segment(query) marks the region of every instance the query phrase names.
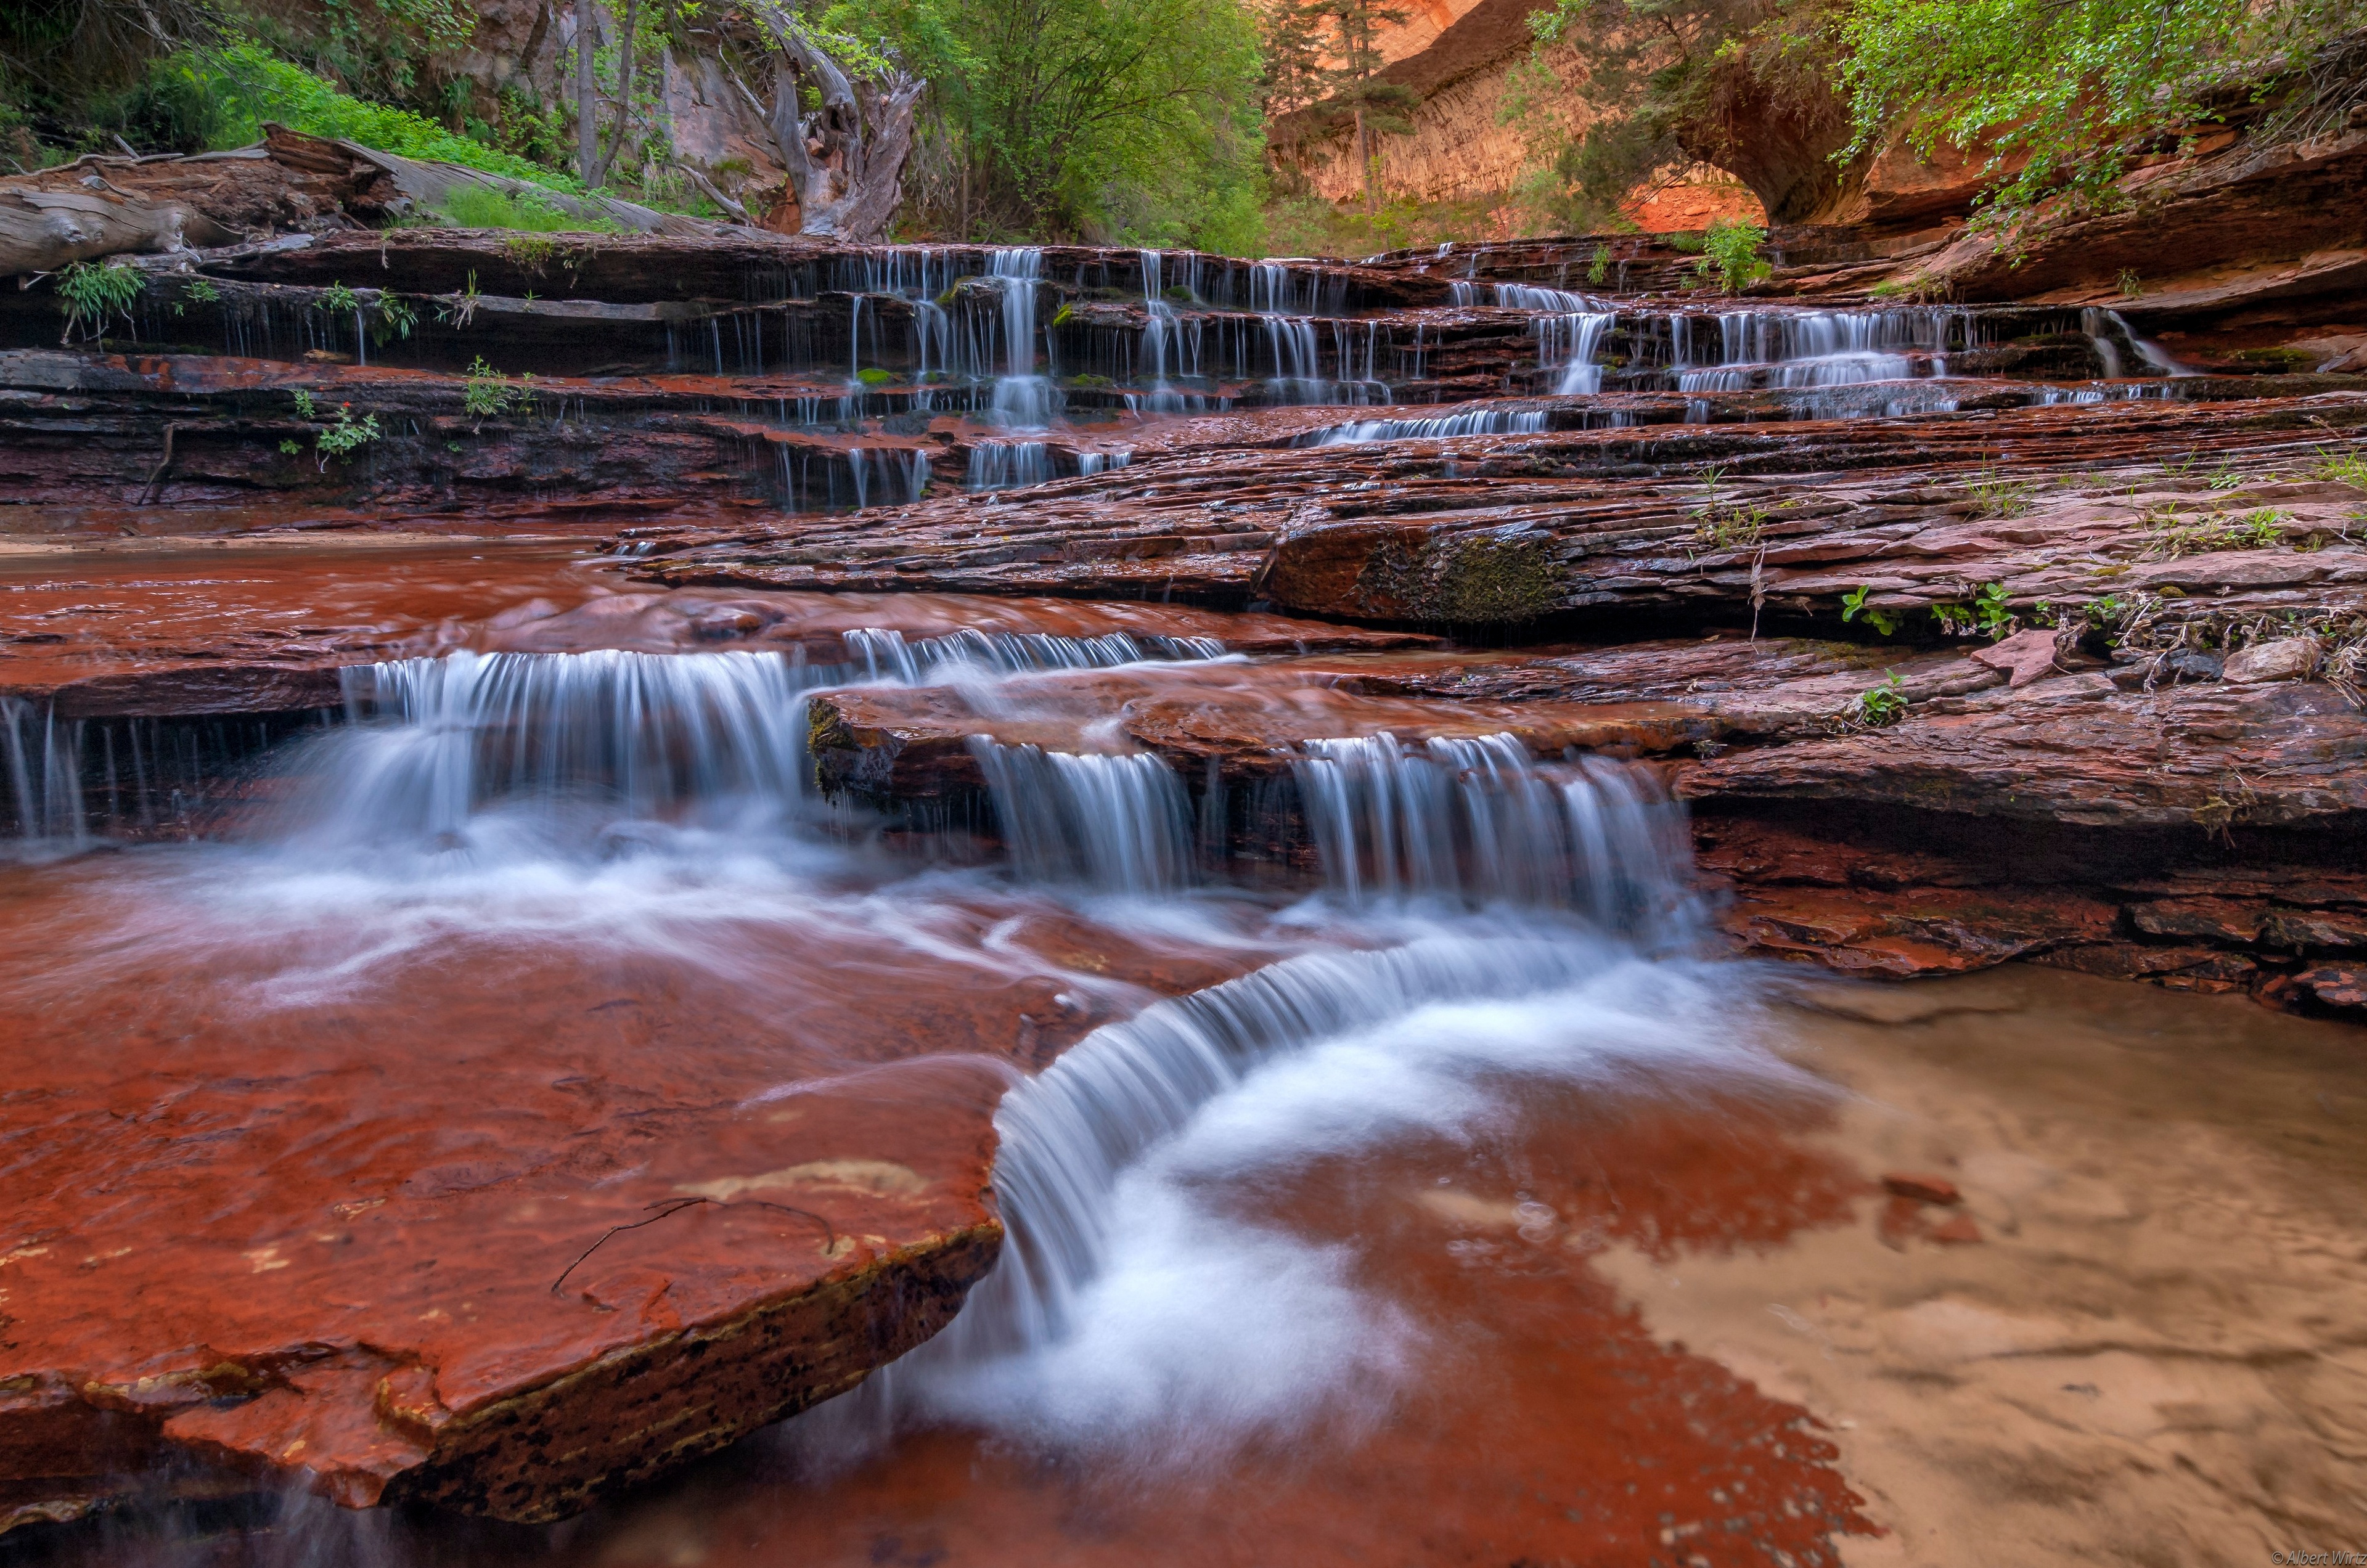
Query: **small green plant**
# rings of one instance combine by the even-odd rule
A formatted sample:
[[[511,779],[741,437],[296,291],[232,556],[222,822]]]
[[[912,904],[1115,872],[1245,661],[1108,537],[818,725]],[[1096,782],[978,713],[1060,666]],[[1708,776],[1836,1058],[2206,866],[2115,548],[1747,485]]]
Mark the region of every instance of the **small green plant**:
[[[347,315],[358,313],[361,300],[355,291],[340,281],[334,283],[323,292],[319,307],[324,311],[334,315]]]
[[[2241,488],[2246,483],[2246,476],[2230,467],[2224,464],[2209,475],[2206,481],[2209,489],[2217,491],[2230,491]]]
[[[469,326],[481,299],[474,268],[466,273],[464,288],[456,294],[442,297],[445,302],[437,306],[437,318],[462,329]]]
[[[889,371],[877,367],[866,367],[858,371],[856,378],[859,382],[867,387],[885,386],[894,378]]]
[[[2134,269],[2123,268],[2118,276],[2118,290],[2124,297],[2133,299],[2140,297],[2143,293],[2143,285],[2138,274]]]
[[[2323,480],[2367,490],[2367,447],[2355,447],[2345,450],[2321,452],[2313,475]]]
[[[1049,326],[1058,327],[1068,324],[1073,319],[1073,309],[1069,303],[1063,303],[1050,320]]]
[[[200,276],[187,280],[180,296],[172,303],[172,312],[176,318],[184,315],[188,303],[212,304],[220,300],[220,291],[210,280]]]
[[[1886,728],[1897,723],[1906,713],[1908,704],[1901,679],[1893,671],[1886,671],[1887,680],[1862,694],[1852,701],[1847,717],[1857,727],[1868,728]]]
[[[1966,498],[1973,502],[1976,516],[2002,519],[2022,516],[2033,510],[2035,496],[2042,487],[2038,482],[2012,480],[1995,468],[1986,468],[1966,487]]]
[[[290,395],[300,417],[308,421],[319,418],[313,395],[309,389],[296,389],[291,390]]]
[[[1714,220],[1701,239],[1702,259],[1694,265],[1697,276],[1704,279],[1716,273],[1723,291],[1733,294],[1769,276],[1772,267],[1758,255],[1766,237],[1766,230],[1743,220]]]
[[[531,373],[515,380],[490,366],[480,355],[469,367],[463,388],[464,412],[476,418],[497,417],[531,407],[533,396]]]
[[[372,340],[380,345],[396,339],[407,339],[414,330],[417,319],[416,309],[407,301],[393,294],[381,294],[378,302],[376,321],[372,328]]]
[[[1866,604],[1871,586],[1863,585],[1843,596],[1843,622],[1848,623],[1862,617],[1881,636],[1886,637],[1896,635],[1900,624],[1897,616],[1891,613]]]
[[[1697,543],[1706,549],[1718,551],[1753,548],[1761,543],[1764,527],[1772,515],[1763,508],[1729,507],[1720,510],[1696,513],[1694,535]]]
[[[316,449],[320,456],[320,466],[324,470],[329,458],[345,460],[360,448],[379,439],[381,433],[374,414],[366,415],[358,422],[352,417],[350,404],[341,404],[336,412],[333,423],[320,433],[316,440]]]
[[[290,438],[282,440],[278,445],[278,449],[283,455],[291,456],[300,455],[302,447],[300,442]]]
[[[61,344],[71,342],[77,326],[85,327],[85,340],[101,339],[108,321],[120,315],[130,325],[130,311],[143,295],[147,278],[140,269],[128,264],[74,262],[58,274],[54,288],[66,304],[66,320]]]
[[[2217,509],[2191,517],[2170,505],[2146,512],[2139,523],[2146,536],[2141,558],[2173,559],[2189,555],[2228,550],[2273,548],[2284,542],[2284,525],[2293,521],[2293,513],[2264,507],[2238,516]]]
[[[2007,593],[2001,582],[1993,581],[1980,587],[1974,601],[1973,611],[1977,626],[1994,640],[2001,640],[2016,629],[2018,622],[2008,604]]]
[[[1599,242],[1592,254],[1586,274],[1587,281],[1599,287],[1609,278],[1613,257],[1613,254],[1609,245]]]

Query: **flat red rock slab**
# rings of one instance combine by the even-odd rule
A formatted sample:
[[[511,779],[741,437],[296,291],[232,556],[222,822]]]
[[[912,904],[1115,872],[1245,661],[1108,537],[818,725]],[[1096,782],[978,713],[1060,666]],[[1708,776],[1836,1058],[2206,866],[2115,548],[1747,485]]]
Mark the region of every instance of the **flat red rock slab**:
[[[342,666],[467,649],[515,652],[759,650],[834,664],[849,660],[846,632],[888,628],[913,641],[963,631],[1071,637],[1208,637],[1241,652],[1294,652],[1308,649],[1421,649],[1437,637],[1162,605],[931,595],[647,589],[570,541],[362,542],[319,537],[0,555],[0,603],[12,631],[0,640],[0,694],[51,703],[71,716],[286,711],[337,704]]]
[[[1222,980],[1262,955],[1156,950],[1079,930],[1073,917],[1022,901],[932,905],[930,941],[912,948],[844,901],[787,928],[717,910],[666,945],[505,939],[498,919],[369,960],[366,976],[325,967],[383,937],[404,948],[401,923],[349,931],[336,914],[277,929],[205,929],[199,883],[243,871],[199,849],[0,871],[0,1032],[12,1042],[0,1125],[12,1196],[0,1273],[0,1522],[73,1512],[177,1450],[255,1476],[295,1478],[349,1504],[404,1496],[509,1518],[552,1518],[846,1387],[942,1325],[996,1255],[1000,1231],[988,1197],[994,1110],[1013,1067],[1031,1067],[1142,997]]]

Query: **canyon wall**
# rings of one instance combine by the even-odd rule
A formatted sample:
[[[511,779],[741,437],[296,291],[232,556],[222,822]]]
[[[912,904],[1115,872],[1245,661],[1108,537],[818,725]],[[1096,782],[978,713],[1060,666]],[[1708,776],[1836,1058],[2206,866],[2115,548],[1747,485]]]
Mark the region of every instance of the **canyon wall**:
[[[1507,124],[1503,115],[1511,91],[1506,73],[1531,48],[1530,17],[1536,0],[1425,0],[1401,25],[1383,29],[1379,48],[1389,62],[1380,76],[1422,95],[1410,115],[1412,133],[1376,138],[1382,197],[1433,203],[1467,203],[1493,209],[1472,215],[1471,238],[1511,238],[1521,218],[1509,197],[1526,169],[1537,161],[1533,136],[1581,130],[1592,118],[1576,94],[1565,93],[1541,111],[1545,125]],[[1746,187],[1722,170],[1701,166],[1668,171],[1624,205],[1625,215],[1648,232],[1699,229],[1716,217],[1764,221],[1764,208]],[[1334,203],[1358,203],[1365,188],[1351,130],[1322,127],[1304,110],[1278,118],[1269,130],[1282,179]],[[1579,79],[1585,67],[1574,50],[1558,46],[1547,57],[1565,83]]]

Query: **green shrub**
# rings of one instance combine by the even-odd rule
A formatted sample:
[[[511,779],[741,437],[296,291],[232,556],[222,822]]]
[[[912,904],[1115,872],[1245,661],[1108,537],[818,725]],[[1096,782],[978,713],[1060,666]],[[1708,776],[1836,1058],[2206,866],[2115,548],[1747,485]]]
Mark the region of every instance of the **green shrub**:
[[[410,111],[356,98],[251,40],[242,40],[211,51],[183,51],[161,60],[151,70],[151,80],[170,75],[177,94],[207,102],[213,111],[202,139],[214,149],[248,145],[261,139],[263,123],[273,120],[309,134],[345,140],[403,157],[445,162],[570,191],[581,188],[572,177],[454,133],[434,120]]]
[[[1766,237],[1765,229],[1743,220],[1714,220],[1701,239],[1703,255],[1695,269],[1698,276],[1705,278],[1716,273],[1725,292],[1735,293],[1770,276],[1772,265],[1758,256]]]
[[[515,382],[506,375],[496,370],[479,355],[469,368],[463,389],[463,411],[474,417],[496,417],[530,408],[533,400],[532,377],[530,372]]]
[[[323,469],[329,458],[345,459],[361,447],[379,439],[381,433],[374,413],[357,421],[352,417],[349,405],[340,405],[330,426],[320,433],[315,444]]]

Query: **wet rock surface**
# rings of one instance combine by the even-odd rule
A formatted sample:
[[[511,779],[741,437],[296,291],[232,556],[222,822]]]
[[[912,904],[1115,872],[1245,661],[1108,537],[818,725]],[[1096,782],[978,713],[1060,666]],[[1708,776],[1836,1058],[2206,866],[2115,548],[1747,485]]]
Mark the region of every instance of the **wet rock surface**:
[[[2361,712],[2367,393],[2333,349],[2359,286],[2333,228],[2289,236],[2309,256],[2197,250],[2227,275],[2129,301],[2049,252],[2045,299],[2008,304],[1961,237],[1779,234],[1786,265],[1759,297],[1709,297],[1689,255],[1650,240],[1537,242],[1352,264],[1257,264],[1109,249],[837,251],[762,235],[510,237],[403,230],[229,246],[158,266],[137,310],[74,346],[40,289],[0,305],[0,734],[16,860],[0,869],[23,1085],[3,1124],[29,1196],[0,1264],[0,1526],[120,1504],[146,1471],[191,1497],[283,1485],[528,1522],[565,1517],[844,1390],[940,1330],[1002,1253],[995,1105],[1102,1025],[1307,950],[1325,916],[1274,912],[1368,871],[1472,904],[1517,881],[1478,807],[1565,803],[1587,832],[1682,801],[1713,945],[1888,979],[2031,963],[2346,1019],[2367,1016]],[[1668,1550],[1723,1529],[1811,1562],[1866,1522],[1800,1412],[1641,1332],[1586,1263],[1618,1235],[1659,1258],[1684,1235],[1737,1246],[1837,1223],[1873,1177],[1793,1151],[1817,1111],[1757,1104],[1704,1143],[1682,1117],[1577,1121],[1681,1172],[1648,1197],[1572,1167],[1516,1195],[1421,1188],[1382,1227],[1445,1237],[1402,1272],[1427,1303],[1501,1300],[1502,1333],[1587,1410],[1643,1378],[1666,1396],[1618,1408],[1717,1485],[1685,1496],[1509,1385],[1501,1400],[1601,1472],[1521,1528],[1539,1548]],[[421,880],[311,848],[307,773],[391,734],[481,749],[353,778],[440,778],[461,816],[403,823]],[[451,880],[516,852],[502,786],[544,803],[546,833],[604,789],[649,807],[487,906],[450,904]],[[1892,1258],[1999,1244],[1980,1188],[1901,1159],[1865,1240]],[[1079,911],[1099,827],[1149,810],[1163,834],[1116,885],[1171,921],[1148,934]],[[1523,1453],[1502,1422],[1449,1401],[1379,1449],[1381,1476],[1467,1441]],[[803,814],[795,850],[695,810],[756,780]],[[653,925],[599,900],[686,844],[704,856]],[[1863,291],[1943,259],[1981,308],[1878,303]],[[918,1462],[958,1495],[1005,1460],[939,1435]],[[1328,1480],[1368,1543],[1406,1523],[1377,1481]],[[741,853],[789,856],[815,904],[780,917]],[[2276,189],[2203,170],[2159,211],[2191,228],[2214,192]],[[1282,1209],[1363,1213],[1319,1167]],[[1661,891],[1603,879],[1591,918],[1632,917]],[[1465,815],[1421,842],[1376,800]],[[2329,192],[2352,176],[2347,142],[2293,176]],[[1746,1451],[1782,1497],[1733,1504]],[[1358,952],[1403,939],[1349,920],[1327,934]],[[202,894],[254,881],[279,902],[216,907]],[[1059,896],[992,879],[1036,857]],[[1751,1192],[1717,1186],[1738,1137]],[[2313,332],[2327,354],[2259,357]]]

